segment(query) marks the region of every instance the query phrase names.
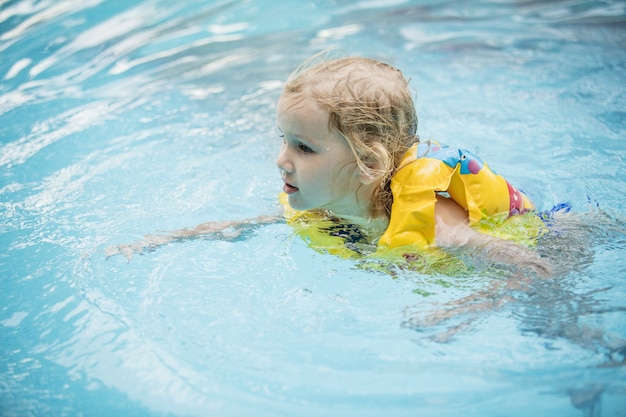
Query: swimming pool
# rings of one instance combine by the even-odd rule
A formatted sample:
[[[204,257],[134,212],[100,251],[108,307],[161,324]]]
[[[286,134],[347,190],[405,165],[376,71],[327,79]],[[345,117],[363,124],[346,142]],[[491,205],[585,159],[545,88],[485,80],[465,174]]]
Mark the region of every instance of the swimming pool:
[[[168,2],[164,1],[0,1],[0,185],[1,219],[0,402],[3,416],[75,415],[176,416],[416,416],[626,416],[626,315],[625,160],[626,108],[626,3],[619,1],[366,1],[274,2],[265,0]],[[123,256],[105,258],[105,247],[133,241],[146,234],[192,226],[206,221],[241,219],[274,212],[281,183],[274,162],[279,145],[273,113],[283,80],[304,58],[332,44],[351,53],[382,59],[404,70],[415,88],[420,136],[472,149],[530,194],[542,210],[567,200],[589,226],[554,244],[567,266],[551,281],[532,281],[525,290],[489,291],[507,278],[483,269],[459,277],[425,273],[401,267],[387,271],[312,251],[284,223],[261,227],[238,239],[199,239],[168,245],[127,262]]]

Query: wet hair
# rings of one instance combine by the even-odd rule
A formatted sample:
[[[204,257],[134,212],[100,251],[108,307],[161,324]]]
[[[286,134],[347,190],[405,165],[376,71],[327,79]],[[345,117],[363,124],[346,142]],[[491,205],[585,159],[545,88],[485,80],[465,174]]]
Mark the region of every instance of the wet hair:
[[[416,133],[418,121],[411,92],[408,87],[409,80],[405,79],[401,71],[385,63],[371,58],[345,57],[330,59],[324,56],[315,56],[303,64],[290,75],[283,90],[282,97],[287,98],[293,103],[307,98],[312,99],[324,110],[329,113],[329,129],[337,131],[346,139],[355,157],[359,168],[367,175],[380,181],[371,198],[369,209],[371,215],[377,216],[383,214],[389,217],[393,199],[390,188],[391,179],[407,150],[415,143],[420,141]]]

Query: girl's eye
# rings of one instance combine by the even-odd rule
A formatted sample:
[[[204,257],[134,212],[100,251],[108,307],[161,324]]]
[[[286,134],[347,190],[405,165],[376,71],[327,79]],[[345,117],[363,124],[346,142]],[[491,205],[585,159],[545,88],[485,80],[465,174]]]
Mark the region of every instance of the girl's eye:
[[[306,154],[310,154],[314,153],[314,150],[310,147],[307,145],[303,143],[299,143],[298,147],[302,152]]]

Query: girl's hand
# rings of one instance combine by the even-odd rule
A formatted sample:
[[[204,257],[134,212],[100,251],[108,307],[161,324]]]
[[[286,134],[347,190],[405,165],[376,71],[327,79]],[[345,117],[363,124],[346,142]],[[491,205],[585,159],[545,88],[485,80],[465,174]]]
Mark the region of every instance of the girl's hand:
[[[107,258],[120,254],[124,255],[129,262],[135,254],[142,254],[153,251],[157,248],[172,242],[207,237],[211,237],[226,240],[230,240],[239,237],[242,233],[253,230],[263,225],[277,223],[283,221],[283,217],[279,216],[270,216],[264,215],[256,218],[239,221],[210,222],[204,223],[190,229],[182,229],[174,231],[164,235],[146,235],[143,239],[127,244],[109,246],[104,250]]]

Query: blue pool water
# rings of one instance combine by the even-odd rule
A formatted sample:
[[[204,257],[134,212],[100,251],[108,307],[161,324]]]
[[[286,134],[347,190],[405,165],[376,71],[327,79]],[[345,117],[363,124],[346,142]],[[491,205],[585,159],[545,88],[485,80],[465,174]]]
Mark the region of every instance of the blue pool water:
[[[184,1],[0,1],[0,416],[626,416],[626,205],[626,4],[622,1],[555,0],[550,2],[501,0],[449,1]],[[513,287],[514,277],[482,268],[458,277],[416,271],[405,266],[378,268],[312,251],[283,223],[261,227],[238,239],[199,239],[168,245],[128,261],[122,256],[106,258],[105,247],[139,240],[143,235],[214,221],[242,219],[275,212],[281,183],[274,161],[279,145],[274,121],[275,104],[286,76],[307,56],[334,44],[354,55],[377,57],[403,69],[415,89],[420,136],[471,149],[527,192],[542,210],[568,200],[575,217],[539,248],[558,265],[556,277]]]

